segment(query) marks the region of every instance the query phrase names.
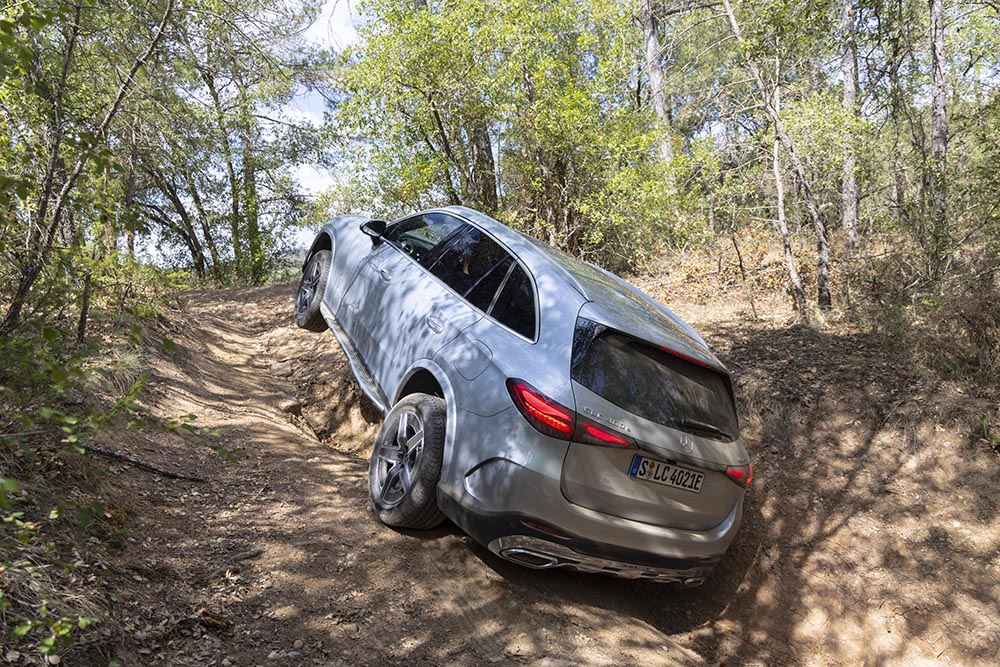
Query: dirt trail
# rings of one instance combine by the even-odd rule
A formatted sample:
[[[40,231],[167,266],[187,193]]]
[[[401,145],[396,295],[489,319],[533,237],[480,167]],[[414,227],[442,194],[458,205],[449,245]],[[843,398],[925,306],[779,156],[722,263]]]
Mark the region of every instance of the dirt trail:
[[[740,538],[709,583],[695,591],[560,571],[540,573],[508,564],[471,542],[450,524],[429,533],[397,532],[378,523],[367,507],[366,455],[380,418],[360,395],[332,335],[304,333],[290,325],[292,286],[193,293],[168,325],[181,353],[152,360],[152,378],[143,400],[151,413],[164,419],[196,414],[195,425],[215,433],[157,432],[123,442],[129,452],[165,469],[203,477],[203,483],[169,479],[127,466],[112,467],[104,484],[140,528],[131,532],[108,579],[118,598],[116,613],[131,633],[120,653],[128,665],[531,665],[557,667],[576,665],[990,665],[1000,650],[1000,597],[995,456],[968,443],[946,415],[907,416],[921,408],[920,393],[933,390],[867,352],[867,341],[723,318],[689,303],[677,310],[698,323],[737,375],[746,421],[744,434],[759,471]],[[303,401],[302,416],[281,411],[283,395]],[[239,459],[234,464],[213,453],[210,446],[225,446]]]

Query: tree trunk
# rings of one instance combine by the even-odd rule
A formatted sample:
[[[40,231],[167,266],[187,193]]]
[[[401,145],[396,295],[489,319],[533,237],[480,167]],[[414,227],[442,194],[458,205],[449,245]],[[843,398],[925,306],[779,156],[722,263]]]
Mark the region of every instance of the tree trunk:
[[[786,152],[801,185],[805,205],[814,228],[817,241],[817,303],[820,309],[827,310],[832,306],[832,301],[829,283],[829,248],[825,224],[817,202],[809,183],[804,164],[796,151],[793,143],[786,130],[780,114],[780,90],[776,79],[772,89],[767,85],[760,68],[754,61],[747,57],[745,63],[747,68],[760,91],[764,105],[773,124],[777,138]],[[724,8],[733,34],[739,44],[744,46],[744,37],[729,0],[723,0]]]
[[[168,200],[180,219],[181,224],[175,228],[182,237],[189,250],[196,273],[198,277],[204,279],[206,275],[206,260],[204,250],[195,230],[190,214],[175,183],[171,181],[162,173],[152,170],[151,174],[157,187],[164,196]]]
[[[470,189],[477,208],[491,216],[495,216],[498,208],[497,191],[497,182],[493,150],[487,124],[483,121],[474,121],[468,132],[470,137],[472,161],[470,179]]]
[[[157,205],[146,202],[138,202],[144,214],[152,221],[164,228],[170,230],[178,236],[187,248],[195,271],[199,278],[204,278],[206,273],[205,258],[201,245],[186,213],[179,214],[180,222],[178,223]]]
[[[892,164],[893,178],[891,194],[892,204],[896,211],[897,222],[902,230],[909,226],[909,218],[907,207],[906,185],[904,179],[904,168],[900,145],[900,125],[902,118],[902,96],[899,72],[902,56],[902,48],[903,0],[897,0],[894,10],[893,29],[891,45],[889,70],[890,84],[890,116],[893,120],[893,151]]]
[[[780,166],[779,155],[779,142],[776,138],[773,143],[772,164],[775,181],[777,218],[776,226],[781,238],[791,291],[795,302],[796,309],[804,315],[806,311],[805,295],[800,276],[797,270],[792,250],[785,212],[783,179]]]
[[[654,6],[654,0],[643,0],[641,11],[641,20],[644,38],[645,64],[650,84],[650,92],[651,106],[659,124],[657,147],[658,154],[664,166],[669,166],[673,158],[673,152],[670,133],[671,119],[667,99],[662,63],[663,48],[659,36],[659,25]],[[675,185],[668,174],[666,186],[670,192],[674,191]]]
[[[80,314],[78,321],[76,343],[79,347],[85,341],[89,312],[91,293],[92,274],[88,271],[85,275]]]
[[[731,236],[731,240],[737,255],[739,269],[741,276],[741,282],[751,308],[752,316],[754,320],[759,319],[754,300],[752,291],[747,280],[745,266],[742,254],[734,232]]]
[[[134,216],[132,208],[137,188],[137,172],[136,167],[139,159],[138,152],[138,144],[136,134],[136,125],[134,122],[131,127],[131,144],[126,181],[126,186],[122,206],[126,218],[124,230],[126,234],[129,257],[135,259],[135,238],[136,234]]]
[[[841,64],[841,69],[843,80],[843,109],[853,119],[858,115],[857,98],[857,85],[858,71],[853,0],[841,0],[841,30],[844,43]],[[843,164],[842,195],[842,225],[847,236],[849,255],[854,256],[858,242],[857,235],[858,197],[855,171],[856,167],[856,158],[853,128],[849,127],[844,133],[845,153]]]
[[[947,134],[946,103],[946,86],[944,66],[944,17],[943,0],[930,0],[931,48],[931,142],[929,184],[931,228],[931,251],[930,255],[932,276],[938,275],[947,253],[947,214],[946,169]]]
[[[256,136],[252,125],[253,111],[251,101],[245,96],[245,91],[241,91],[240,98],[241,147],[242,151],[242,178],[244,209],[244,229],[249,252],[248,275],[251,284],[259,284],[263,281],[266,267],[265,256],[259,222],[260,210],[259,193],[257,183],[257,157],[255,152]]]
[[[193,178],[188,174],[185,175],[188,190],[195,207],[206,245],[210,254],[212,265],[211,267],[213,276],[217,284],[221,285],[223,282],[222,269],[218,249],[214,239],[209,218],[205,209]]]
[[[233,249],[235,270],[237,274],[241,271],[245,264],[243,248],[242,217],[240,206],[240,191],[238,178],[234,162],[232,146],[226,121],[226,114],[222,107],[221,100],[215,82],[213,73],[199,66],[199,72],[212,98],[217,127],[222,143],[230,192],[230,221],[231,241]]]

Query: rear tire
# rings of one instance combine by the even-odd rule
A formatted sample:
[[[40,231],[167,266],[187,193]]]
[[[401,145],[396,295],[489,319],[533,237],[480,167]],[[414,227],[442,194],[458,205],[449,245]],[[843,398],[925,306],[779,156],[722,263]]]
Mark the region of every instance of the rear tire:
[[[437,506],[436,489],[440,475],[444,448],[446,405],[442,399],[426,394],[417,393],[405,397],[390,410],[375,440],[370,462],[369,487],[373,507],[380,520],[390,526],[414,529],[429,529],[437,526],[446,518]]]
[[[332,253],[328,250],[321,250],[313,254],[304,269],[296,295],[294,315],[295,323],[301,328],[315,332],[327,331],[328,327],[320,311],[320,307],[328,278],[332,261]]]

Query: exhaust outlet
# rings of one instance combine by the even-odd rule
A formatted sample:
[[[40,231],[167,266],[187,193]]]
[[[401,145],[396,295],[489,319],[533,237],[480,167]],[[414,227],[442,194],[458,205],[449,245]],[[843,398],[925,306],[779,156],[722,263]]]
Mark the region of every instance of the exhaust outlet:
[[[560,566],[559,558],[528,549],[520,548],[508,548],[500,552],[501,556],[524,566],[534,569],[548,569]]]

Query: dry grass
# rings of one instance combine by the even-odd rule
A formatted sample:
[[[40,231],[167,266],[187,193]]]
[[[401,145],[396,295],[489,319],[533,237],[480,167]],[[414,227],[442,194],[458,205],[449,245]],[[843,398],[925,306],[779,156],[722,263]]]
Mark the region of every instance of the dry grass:
[[[103,350],[88,360],[84,368],[93,374],[87,377],[85,382],[86,388],[92,392],[109,392],[119,396],[125,394],[135,383],[140,381],[146,372],[146,354],[141,348],[113,347]]]

